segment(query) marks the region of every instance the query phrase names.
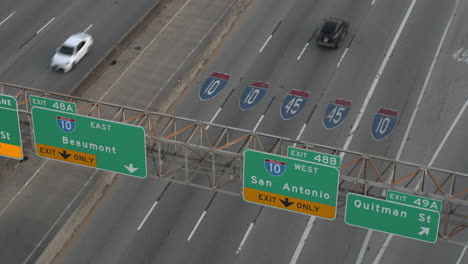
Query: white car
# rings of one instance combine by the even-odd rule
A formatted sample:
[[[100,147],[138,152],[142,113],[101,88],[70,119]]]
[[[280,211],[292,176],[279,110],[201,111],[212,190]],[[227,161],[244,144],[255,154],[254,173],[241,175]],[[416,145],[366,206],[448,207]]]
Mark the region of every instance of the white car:
[[[91,35],[86,33],[78,33],[69,37],[60,47],[56,49],[56,52],[52,59],[51,63],[51,67],[55,70],[61,70],[67,72],[71,70],[75,64],[79,62],[89,51],[93,43],[93,39]]]

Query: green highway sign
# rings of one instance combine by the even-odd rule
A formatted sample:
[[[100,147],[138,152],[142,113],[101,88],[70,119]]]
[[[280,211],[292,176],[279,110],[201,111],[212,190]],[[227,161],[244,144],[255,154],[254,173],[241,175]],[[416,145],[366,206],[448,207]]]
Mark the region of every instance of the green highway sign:
[[[291,157],[316,163],[337,167],[339,169],[340,169],[341,163],[341,157],[334,155],[311,151],[309,150],[288,146],[288,157]]]
[[[404,193],[391,190],[387,190],[386,197],[386,199],[392,201],[403,204],[410,205],[431,210],[438,211],[436,212],[441,212],[442,208],[442,201],[414,195]]]
[[[57,100],[48,98],[35,96],[31,95],[30,97],[30,101],[31,107],[41,107],[49,109],[61,111],[63,112],[76,113],[76,104],[74,103]]]
[[[4,95],[0,95],[0,156],[3,156],[18,159],[22,159],[23,157],[21,135],[19,123],[19,118],[18,114],[17,101],[15,97]]]
[[[356,194],[348,193],[347,198],[345,217],[345,221],[348,225],[352,225],[389,233],[427,242],[435,243],[437,238],[440,216],[439,212],[379,199]]]
[[[333,220],[336,216],[336,210],[338,194],[339,170],[335,167],[318,164],[303,160],[251,150],[244,150],[243,197],[246,201],[282,209],[320,217]]]
[[[37,107],[32,108],[32,115],[36,152],[39,156],[96,168],[138,177],[145,178],[147,173],[146,162],[145,132],[142,127],[74,114]]]

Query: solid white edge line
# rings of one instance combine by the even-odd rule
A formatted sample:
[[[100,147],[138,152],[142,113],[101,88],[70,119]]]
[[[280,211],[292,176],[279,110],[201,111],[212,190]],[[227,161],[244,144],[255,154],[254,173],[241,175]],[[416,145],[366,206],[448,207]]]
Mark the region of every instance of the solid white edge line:
[[[259,53],[262,53],[263,50],[272,37],[272,35],[270,35],[267,39],[262,46],[259,51]]]
[[[468,100],[465,100],[465,102],[463,106],[459,112],[458,113],[454,121],[451,125],[449,129],[445,135],[442,141],[439,145],[436,151],[430,161],[428,165],[430,167],[432,166],[441,149],[445,143],[449,136],[453,130],[455,126],[458,122],[461,116],[465,110],[468,105]]]
[[[188,238],[187,237],[187,241],[190,241],[192,237],[202,220],[207,212],[206,210],[204,211],[203,212],[197,222],[190,234]]]
[[[93,27],[93,24],[91,24],[85,29],[84,33],[86,33],[89,29]]]
[[[254,225],[253,221],[249,226],[248,229],[244,235],[243,239],[242,239],[240,244],[239,245],[238,249],[236,251],[237,255],[241,251],[243,246],[247,239],[247,238],[251,231]]]
[[[338,63],[337,64],[336,68],[339,68],[340,64],[341,66],[342,60],[343,60],[345,56],[348,51],[349,48],[347,47],[344,51]]]
[[[264,117],[264,115],[263,113],[259,120],[255,126],[253,130],[253,132],[255,132],[260,124]]]
[[[373,4],[377,1],[376,0],[372,0],[371,5],[375,5]]]
[[[316,218],[315,216],[311,216],[309,219],[305,229],[299,242],[294,253],[292,258],[290,262],[290,264],[295,264],[297,261],[299,257],[303,247],[304,246],[312,227],[314,223]]]
[[[15,11],[13,11],[10,15],[0,22],[0,26],[3,24],[16,13],[16,9]]]
[[[358,257],[356,260],[355,264],[361,264],[367,248],[370,238],[373,232],[371,229],[368,229],[364,242],[361,247]]]
[[[142,221],[138,227],[137,230],[138,231],[140,230],[146,221],[149,216],[152,212],[156,205],[157,205],[158,201],[155,201],[151,208],[150,209],[147,213]]]
[[[456,264],[460,264],[462,259],[463,259],[465,253],[468,247],[468,246],[465,246],[460,255],[456,263]],[[468,241],[467,242],[468,244]]]
[[[401,23],[395,36],[393,39],[391,44],[380,66],[372,84],[361,108],[349,134],[342,149],[347,150],[353,137],[355,131],[356,131],[364,112],[368,105],[382,74],[390,58],[393,54],[393,51],[411,13],[416,2],[416,0],[413,0],[410,5],[406,13],[404,18]]]
[[[162,32],[164,32],[167,27],[178,15],[185,7],[191,0],[187,0],[187,1],[174,15],[168,22],[156,35],[144,49],[137,56],[130,64],[120,75],[109,88],[101,97],[98,101],[102,101],[104,98],[113,88],[128,71],[136,62],[146,51],[159,36]]]
[[[388,234],[385,241],[384,242],[375,259],[373,263],[373,264],[377,264],[379,263],[382,256],[393,237],[393,234]]]
[[[46,233],[31,252],[23,263],[27,263],[31,257],[32,257],[35,252],[42,244],[56,226],[58,223],[69,209],[73,203],[77,200],[78,197],[88,185],[93,178],[94,178],[98,171],[99,170],[95,170],[93,174],[91,176],[85,183],[71,201],[62,212],[60,215]]]
[[[217,116],[220,112],[222,108],[220,107],[212,118],[209,123],[213,123],[213,122]],[[208,130],[210,126],[209,124],[206,128],[206,130]]]
[[[305,45],[297,58],[297,60],[300,60],[301,57],[305,51],[309,44],[309,43],[308,41]]]
[[[36,170],[32,176],[25,184],[15,195],[8,203],[0,212],[0,218],[3,214],[16,199],[21,193],[29,184],[38,174],[38,173],[44,166],[49,160],[47,160],[49,159],[45,160],[43,164]]]
[[[406,143],[406,139],[409,135],[409,133],[412,128],[413,123],[422,101],[425,92],[429,83],[429,81],[432,75],[433,70],[438,59],[444,42],[449,29],[452,22],[453,17],[455,16],[459,1],[457,0],[456,5],[448,22],[445,28],[441,39],[439,42],[436,52],[434,56],[427,75],[426,76],[421,92],[419,96],[414,110],[410,119],[409,124],[406,130],[401,144],[397,154],[396,159],[399,160],[404,147]]]
[[[41,28],[35,33],[38,34],[44,29],[51,23],[52,23],[53,20],[55,20],[55,17],[54,17]]]

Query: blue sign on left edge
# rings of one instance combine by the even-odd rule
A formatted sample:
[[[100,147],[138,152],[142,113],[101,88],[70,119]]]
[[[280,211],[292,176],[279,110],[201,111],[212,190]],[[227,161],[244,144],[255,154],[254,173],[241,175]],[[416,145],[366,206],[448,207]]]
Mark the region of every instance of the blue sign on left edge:
[[[224,89],[226,85],[230,78],[230,74],[228,74],[217,72],[213,72],[207,79],[201,87],[200,92],[200,100],[202,101],[206,101],[211,99],[218,95],[222,89]]]
[[[269,86],[269,84],[264,82],[255,82],[246,87],[243,93],[240,98],[240,106],[241,110],[245,111],[253,107],[261,101],[265,95]]]

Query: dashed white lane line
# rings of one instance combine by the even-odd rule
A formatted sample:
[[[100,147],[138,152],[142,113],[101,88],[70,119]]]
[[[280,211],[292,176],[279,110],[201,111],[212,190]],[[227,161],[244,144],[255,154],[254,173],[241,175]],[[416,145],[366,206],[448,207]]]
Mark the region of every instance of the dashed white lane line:
[[[386,239],[383,244],[376,257],[374,260],[373,264],[377,264],[381,261],[380,260],[393,237],[393,234],[388,234],[390,235],[387,235]]]
[[[249,226],[240,244],[239,245],[238,249],[236,251],[237,255],[242,250],[243,246],[245,243],[254,225],[253,221]]]
[[[272,36],[271,34],[264,43],[261,48],[260,47],[259,53],[263,53],[262,52],[270,40],[271,40]]]
[[[42,27],[35,33],[38,34],[43,30],[51,23],[55,20],[55,17],[54,17],[50,20]]]
[[[137,229],[138,232],[142,227],[146,221],[149,216],[150,215],[157,204],[158,202],[158,200],[156,200],[153,204],[152,206],[143,219],[139,225]]]
[[[290,262],[290,264],[295,264],[300,255],[301,252],[306,240],[307,240],[309,234],[312,227],[314,223],[316,218],[315,216],[311,216],[309,219],[303,234],[296,249]]]
[[[355,132],[357,129],[364,113],[368,105],[382,74],[390,58],[393,54],[394,49],[399,38],[404,28],[411,13],[416,2],[416,0],[413,0],[410,5],[402,21],[394,38],[393,39],[391,44],[380,66],[372,84],[365,98],[363,105],[362,105],[357,117],[347,138],[343,147],[344,150],[347,150],[350,144]]]
[[[191,240],[191,239],[201,222],[205,215],[206,215],[207,211],[205,209],[201,215],[193,229],[187,239],[187,242]]]
[[[90,24],[83,32],[85,33],[93,27],[93,24]]]
[[[262,121],[264,117],[264,114],[262,114],[260,118],[256,124],[253,130],[253,132],[255,132]]]
[[[302,56],[306,49],[309,45],[311,43],[307,42],[305,45],[297,58],[297,60],[300,60],[301,56]]]
[[[213,123],[216,118],[222,109],[222,107],[220,107],[216,112],[215,114],[211,119],[209,123]],[[210,126],[209,124],[206,128],[207,131],[210,127]]]
[[[377,0],[372,0],[371,5],[374,5],[376,1]]]
[[[340,64],[341,66],[342,60],[343,60],[345,56],[348,51],[349,48],[347,47],[344,51],[338,63],[337,64],[336,68],[339,68]]]
[[[41,165],[34,173],[32,176],[22,187],[8,203],[0,212],[0,218],[3,214],[16,199],[21,193],[29,184],[38,174],[39,172],[44,166],[48,161],[49,160],[45,160]]]
[[[14,11],[8,16],[3,20],[0,22],[0,26],[3,24],[9,19],[16,13],[16,10]]]

